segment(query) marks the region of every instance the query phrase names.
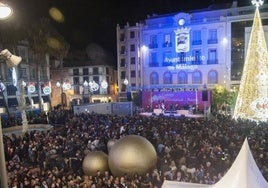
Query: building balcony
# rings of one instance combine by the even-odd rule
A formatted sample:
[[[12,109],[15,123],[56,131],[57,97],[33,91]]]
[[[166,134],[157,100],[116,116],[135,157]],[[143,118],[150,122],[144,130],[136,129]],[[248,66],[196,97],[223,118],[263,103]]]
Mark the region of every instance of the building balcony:
[[[206,42],[209,44],[217,44],[218,43],[218,39],[210,39]]]
[[[149,48],[152,49],[158,48],[158,44],[156,43],[151,43],[153,44],[149,44]]]
[[[201,45],[202,44],[202,40],[194,40],[193,42],[192,40],[192,45]]]
[[[212,60],[207,60],[207,64],[218,64],[218,60],[216,59]]]
[[[149,67],[159,67],[159,63],[155,62],[153,63],[149,63]]]

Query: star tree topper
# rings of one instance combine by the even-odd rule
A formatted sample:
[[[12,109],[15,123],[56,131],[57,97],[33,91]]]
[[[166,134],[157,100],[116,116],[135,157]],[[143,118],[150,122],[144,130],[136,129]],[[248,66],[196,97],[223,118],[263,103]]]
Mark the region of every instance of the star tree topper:
[[[263,5],[264,1],[262,0],[252,0],[251,3],[257,7],[257,8]]]

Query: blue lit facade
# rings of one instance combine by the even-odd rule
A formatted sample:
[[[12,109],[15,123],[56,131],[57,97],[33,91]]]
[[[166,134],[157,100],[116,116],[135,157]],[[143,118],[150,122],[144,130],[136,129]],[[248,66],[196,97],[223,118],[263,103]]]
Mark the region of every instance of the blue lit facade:
[[[118,73],[118,79],[119,93],[134,92],[138,90],[165,91],[195,90],[198,89],[202,90],[205,84],[208,88],[212,88],[217,84],[222,85],[230,89],[234,86],[238,85],[241,77],[245,55],[246,48],[249,36],[247,29],[251,27],[254,15],[255,6],[241,7],[237,7],[236,1],[228,7],[220,8],[211,7],[207,9],[188,12],[182,12],[165,15],[154,15],[139,23],[134,26],[127,25],[122,28],[117,25]],[[265,3],[260,9],[263,25],[268,25],[268,7]],[[123,84],[127,78],[129,84]]]

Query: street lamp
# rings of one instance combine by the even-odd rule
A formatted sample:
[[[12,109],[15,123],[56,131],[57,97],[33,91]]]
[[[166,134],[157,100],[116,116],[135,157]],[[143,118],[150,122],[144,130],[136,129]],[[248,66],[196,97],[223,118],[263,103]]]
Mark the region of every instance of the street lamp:
[[[1,171],[0,169],[1,181],[1,187],[3,188],[8,187],[7,174],[5,160],[4,148],[3,137],[2,129],[1,116],[0,118],[0,165]],[[14,67],[18,65],[21,61],[22,60],[21,57],[16,56],[12,54],[6,49],[0,52],[0,56],[2,56],[5,58],[7,66],[10,67]],[[12,14],[12,10],[8,5],[1,2],[0,3],[0,19],[5,19],[7,18]]]
[[[9,17],[10,15],[11,17],[12,11],[11,6],[10,8],[7,4],[0,2],[0,19],[5,19]]]
[[[29,128],[28,124],[26,112],[26,108],[25,93],[26,82],[22,80],[20,86],[20,91],[21,95],[20,96],[21,103],[22,117],[22,128],[23,126],[22,132],[25,133],[28,131],[28,126]]]
[[[65,107],[67,102],[66,101],[66,93],[63,91],[71,89],[71,84],[68,82],[64,82],[62,83],[58,81],[57,80],[56,85],[58,88],[61,88],[61,104],[63,108]]]

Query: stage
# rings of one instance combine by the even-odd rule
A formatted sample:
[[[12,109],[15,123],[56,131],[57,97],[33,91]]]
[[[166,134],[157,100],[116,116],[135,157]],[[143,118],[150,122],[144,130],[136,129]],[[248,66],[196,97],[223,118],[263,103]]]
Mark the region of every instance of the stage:
[[[152,116],[158,116],[173,117],[179,117],[177,118],[181,117],[194,118],[203,118],[205,117],[204,114],[199,114],[201,113],[196,114],[186,113],[178,113],[178,111],[174,111],[170,112],[171,111],[166,111],[162,113],[161,112],[159,113],[155,113],[155,111],[153,112],[146,112],[140,113],[140,115],[147,116],[147,117]]]

